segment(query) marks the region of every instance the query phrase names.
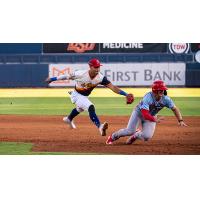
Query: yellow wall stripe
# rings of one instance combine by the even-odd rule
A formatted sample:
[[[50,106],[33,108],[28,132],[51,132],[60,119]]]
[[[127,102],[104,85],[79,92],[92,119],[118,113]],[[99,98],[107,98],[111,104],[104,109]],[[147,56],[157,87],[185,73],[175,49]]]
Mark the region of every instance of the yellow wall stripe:
[[[61,88],[46,88],[44,89],[0,89],[0,97],[64,97],[69,96],[68,91],[72,90],[74,89],[65,88],[67,89]],[[174,97],[200,97],[200,88],[169,88],[168,92],[169,96]],[[97,88],[93,90],[91,97],[118,97],[120,96],[114,93],[110,90],[105,88]],[[121,88],[128,93],[132,93],[137,97],[143,97],[146,92],[150,91],[150,88]]]

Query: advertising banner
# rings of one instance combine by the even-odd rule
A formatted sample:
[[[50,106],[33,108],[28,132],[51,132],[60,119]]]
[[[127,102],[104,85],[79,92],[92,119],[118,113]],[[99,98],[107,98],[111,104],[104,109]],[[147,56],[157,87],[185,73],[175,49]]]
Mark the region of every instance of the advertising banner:
[[[100,46],[100,52],[103,53],[160,53],[167,52],[167,44],[165,43],[101,43]]]
[[[115,64],[104,64],[101,68],[101,73],[107,77],[113,84],[120,86],[147,86],[151,85],[154,80],[160,79],[166,82],[167,85],[174,86],[185,86],[185,72],[186,68],[185,63],[127,63],[129,64],[121,63],[117,63]],[[75,70],[88,70],[88,66],[85,64],[49,64],[49,77],[62,75],[64,74],[68,74]],[[49,86],[55,87],[60,86],[74,86],[74,81],[59,81],[51,83]]]
[[[43,53],[98,53],[99,51],[99,44],[97,43],[44,43],[43,46]]]
[[[165,43],[44,43],[43,46],[43,53],[166,53],[167,51],[167,44]]]

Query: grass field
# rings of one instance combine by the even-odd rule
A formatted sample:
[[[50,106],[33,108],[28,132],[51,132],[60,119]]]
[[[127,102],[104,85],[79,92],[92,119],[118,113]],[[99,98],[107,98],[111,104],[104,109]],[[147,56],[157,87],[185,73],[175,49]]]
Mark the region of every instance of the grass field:
[[[0,98],[0,114],[21,114],[26,115],[24,114],[31,115],[67,115],[71,110],[74,106],[70,101],[69,97],[63,98],[65,97],[43,97],[35,98],[37,97],[22,98],[19,97],[15,98]],[[124,97],[110,97],[106,98],[100,97],[90,97],[91,101],[94,103],[98,114],[101,115],[129,115],[132,111],[133,107],[137,105],[141,98],[136,98],[134,104],[130,105],[126,105]],[[200,116],[200,97],[173,97],[174,102],[180,109],[183,115],[188,116]],[[169,116],[174,114],[168,109],[163,109],[159,114]],[[84,111],[83,115],[87,115],[88,113]]]
[[[7,142],[1,142],[0,145],[0,155],[12,155],[10,154],[15,155],[61,155],[66,153],[58,152],[60,153],[52,152],[32,152],[31,150],[33,146],[33,144],[29,143],[23,143]]]
[[[72,152],[69,153],[65,152],[35,152],[31,151],[33,144],[32,143],[28,143],[6,142],[1,142],[0,145],[0,155],[69,155],[86,155],[86,153],[82,153]],[[92,153],[88,154],[91,155]]]

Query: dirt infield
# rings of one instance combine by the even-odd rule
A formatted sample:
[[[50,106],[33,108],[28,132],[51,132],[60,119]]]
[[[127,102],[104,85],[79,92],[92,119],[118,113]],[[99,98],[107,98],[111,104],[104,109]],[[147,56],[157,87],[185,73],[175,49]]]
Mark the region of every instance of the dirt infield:
[[[152,139],[148,142],[138,141],[131,145],[125,145],[126,138],[122,138],[114,143],[113,145],[106,145],[105,142],[107,137],[102,137],[87,116],[80,116],[76,118],[75,122],[77,126],[76,130],[69,129],[67,125],[63,123],[62,116],[30,116],[0,115],[0,141],[19,142],[30,142],[34,144],[32,151],[62,152],[73,153],[94,154],[92,153],[101,154],[135,154],[139,155],[156,154],[176,154],[180,155],[195,154],[200,154],[200,117],[186,117],[184,118],[189,127],[178,127],[177,123],[174,117],[166,117],[164,122],[158,125]],[[121,117],[101,116],[101,121],[109,121],[109,128],[108,135],[117,130],[126,126],[127,121],[129,117]]]

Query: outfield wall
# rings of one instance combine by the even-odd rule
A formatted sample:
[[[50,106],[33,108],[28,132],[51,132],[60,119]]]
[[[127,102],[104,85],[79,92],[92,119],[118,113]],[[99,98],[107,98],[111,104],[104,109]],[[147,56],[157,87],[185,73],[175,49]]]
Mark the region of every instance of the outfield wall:
[[[176,86],[185,87],[200,87],[200,63],[187,63],[189,64],[181,63],[148,63],[103,63],[103,67],[101,68],[101,72],[114,84],[118,86],[137,87],[143,86],[147,86],[151,85],[154,80],[161,79],[165,81],[167,85],[174,87]],[[10,64],[0,65],[0,88],[25,87],[48,87],[48,86],[44,81],[48,76],[52,77],[70,73],[76,70],[80,69],[84,70],[89,68],[86,63],[82,64],[65,64],[25,64],[21,65],[17,64]],[[74,81],[59,81],[49,84],[50,87],[74,87]]]
[[[48,75],[48,65],[46,64],[29,64],[23,65],[15,64],[7,64],[5,65],[0,65],[0,86],[1,88],[18,87],[47,87],[47,85],[44,81],[45,79]]]
[[[174,87],[176,86],[183,87],[200,87],[200,43],[42,43],[0,43],[0,88],[25,87],[49,87],[44,81],[47,76],[57,76],[63,74],[67,74],[78,69],[88,69],[88,60],[94,57],[98,58],[104,64],[100,71],[111,80],[115,85],[132,87],[145,86],[151,85],[154,80],[161,79],[165,81],[167,85]],[[71,81],[61,81],[48,85],[51,87],[71,87],[75,84]]]
[[[189,63],[188,65],[187,63],[186,74],[186,86],[189,87],[200,87],[200,64],[198,63]]]

